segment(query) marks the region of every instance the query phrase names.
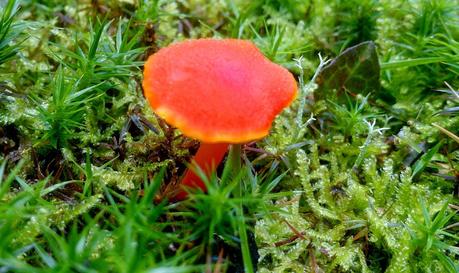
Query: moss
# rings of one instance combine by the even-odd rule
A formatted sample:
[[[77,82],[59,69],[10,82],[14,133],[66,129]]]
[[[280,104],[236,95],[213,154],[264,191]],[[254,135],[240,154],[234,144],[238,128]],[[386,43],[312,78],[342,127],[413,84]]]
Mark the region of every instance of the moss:
[[[459,130],[458,99],[455,89],[459,86],[457,0],[377,1],[216,0],[92,1],[23,1],[10,23],[0,20],[0,160],[0,188],[0,272],[75,271],[121,272],[196,271],[233,271],[239,267],[250,273],[250,252],[259,251],[258,272],[457,272],[457,218],[453,204],[457,203],[458,144],[454,134]],[[252,40],[269,59],[289,69],[298,80],[299,94],[297,100],[276,118],[268,137],[246,145],[241,187],[223,166],[211,180],[209,194],[195,193],[190,200],[170,204],[162,199],[177,190],[177,183],[199,144],[169,126],[154,114],[142,95],[142,65],[148,55],[174,42],[199,37],[237,38]],[[369,62],[374,75],[356,68],[366,59],[355,50],[347,52],[355,57],[337,62],[345,49],[367,40],[374,40],[377,57]],[[375,85],[360,88],[328,84],[322,73],[325,67],[333,75],[346,78],[350,75]],[[248,244],[245,234],[255,233],[256,245]],[[236,248],[246,249],[241,255],[229,255]],[[243,197],[235,190],[244,188]]]

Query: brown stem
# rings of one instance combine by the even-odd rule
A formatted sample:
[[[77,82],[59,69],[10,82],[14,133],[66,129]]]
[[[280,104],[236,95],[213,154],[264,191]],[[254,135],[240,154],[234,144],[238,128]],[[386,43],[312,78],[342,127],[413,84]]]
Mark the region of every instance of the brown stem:
[[[201,144],[193,160],[193,164],[194,164],[203,170],[206,175],[209,176],[213,173],[218,166],[221,161],[228,150],[229,143],[201,143]],[[183,178],[180,184],[185,187],[195,188],[199,188],[206,192],[206,188],[205,184],[197,174],[191,169],[187,169]],[[174,197],[178,200],[184,200],[187,196],[187,191],[182,190]]]

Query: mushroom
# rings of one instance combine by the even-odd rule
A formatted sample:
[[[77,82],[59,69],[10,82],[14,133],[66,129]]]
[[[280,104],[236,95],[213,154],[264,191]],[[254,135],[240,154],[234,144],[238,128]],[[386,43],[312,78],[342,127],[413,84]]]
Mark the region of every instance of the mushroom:
[[[231,39],[192,39],[165,47],[149,57],[145,64],[143,86],[145,96],[154,111],[163,119],[180,130],[184,135],[201,141],[200,147],[193,161],[208,175],[213,172],[225,155],[230,144],[240,144],[259,139],[267,135],[275,117],[295,99],[297,91],[296,82],[292,74],[286,69],[268,60],[251,41]],[[207,187],[194,172],[188,169],[181,180],[181,185],[189,187],[198,187],[205,191]],[[180,191],[175,199],[184,199],[187,195],[185,191]],[[240,145],[232,145],[236,152],[240,154]],[[238,161],[240,155],[236,155]]]

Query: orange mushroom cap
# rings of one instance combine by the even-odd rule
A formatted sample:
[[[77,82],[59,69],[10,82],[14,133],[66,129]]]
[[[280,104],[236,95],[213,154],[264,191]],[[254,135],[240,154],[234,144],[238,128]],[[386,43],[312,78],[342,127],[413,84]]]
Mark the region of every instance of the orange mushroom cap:
[[[230,143],[242,143],[261,138],[267,135],[275,116],[291,103],[297,92],[296,82],[292,74],[286,69],[268,60],[251,41],[232,39],[195,39],[173,44],[160,50],[156,53],[150,56],[145,64],[143,86],[145,95],[151,106],[158,115],[190,137],[209,143],[225,142]]]

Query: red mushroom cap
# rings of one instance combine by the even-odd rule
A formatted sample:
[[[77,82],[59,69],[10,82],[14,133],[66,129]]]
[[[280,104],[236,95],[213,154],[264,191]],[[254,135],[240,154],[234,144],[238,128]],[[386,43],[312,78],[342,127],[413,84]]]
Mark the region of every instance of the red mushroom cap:
[[[209,143],[223,142],[232,143],[242,143],[261,138],[267,135],[275,116],[291,103],[296,96],[297,88],[295,79],[288,70],[270,61],[250,41],[231,39],[218,40],[214,39],[198,39],[176,43],[162,49],[150,56],[145,64],[143,86],[145,95],[151,106],[158,115],[190,137]]]

